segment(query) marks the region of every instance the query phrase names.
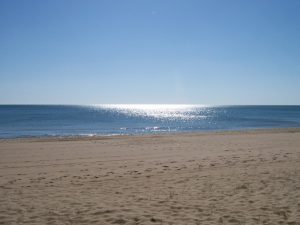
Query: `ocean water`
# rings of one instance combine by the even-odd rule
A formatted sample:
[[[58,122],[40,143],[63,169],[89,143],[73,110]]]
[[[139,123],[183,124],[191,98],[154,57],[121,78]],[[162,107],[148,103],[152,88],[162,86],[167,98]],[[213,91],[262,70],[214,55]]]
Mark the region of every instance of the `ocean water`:
[[[181,132],[210,131],[237,130],[269,128],[300,127],[300,106],[212,106],[190,105],[96,105],[84,106],[62,105],[0,105],[0,138],[36,137],[59,136],[80,136],[138,134]]]

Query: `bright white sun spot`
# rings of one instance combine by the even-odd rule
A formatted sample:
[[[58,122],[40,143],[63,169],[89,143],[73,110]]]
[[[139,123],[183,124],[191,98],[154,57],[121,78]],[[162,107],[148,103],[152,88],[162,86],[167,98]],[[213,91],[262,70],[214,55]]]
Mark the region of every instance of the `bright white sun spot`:
[[[196,105],[162,104],[106,104],[104,105],[95,105],[96,108],[100,108],[104,109],[111,110],[131,116],[138,116],[158,118],[181,119],[191,119],[196,117],[200,118],[205,116],[193,115],[196,110],[205,110],[206,106],[202,105]]]

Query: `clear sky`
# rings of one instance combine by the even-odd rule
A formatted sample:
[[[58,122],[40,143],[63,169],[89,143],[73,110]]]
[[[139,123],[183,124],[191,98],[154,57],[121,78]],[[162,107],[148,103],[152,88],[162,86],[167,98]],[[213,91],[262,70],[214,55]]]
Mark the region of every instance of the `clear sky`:
[[[19,0],[0,0],[0,104],[59,104],[144,103],[229,104],[300,104],[300,0],[235,0],[193,0],[85,0]]]

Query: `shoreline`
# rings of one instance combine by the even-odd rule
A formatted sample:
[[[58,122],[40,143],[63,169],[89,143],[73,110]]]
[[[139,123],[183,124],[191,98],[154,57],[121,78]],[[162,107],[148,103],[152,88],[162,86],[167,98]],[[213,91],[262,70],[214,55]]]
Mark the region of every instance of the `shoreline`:
[[[136,137],[147,137],[149,138],[158,136],[191,135],[200,135],[223,134],[233,134],[256,133],[296,133],[300,132],[300,127],[291,127],[283,128],[277,127],[279,128],[254,128],[234,130],[219,130],[197,131],[175,132],[159,132],[155,133],[133,134],[123,134],[101,135],[77,135],[55,136],[47,136],[25,137],[4,138],[0,138],[0,143],[2,142],[27,141],[31,142],[32,141],[36,142],[67,141],[84,141],[97,140],[114,139]]]

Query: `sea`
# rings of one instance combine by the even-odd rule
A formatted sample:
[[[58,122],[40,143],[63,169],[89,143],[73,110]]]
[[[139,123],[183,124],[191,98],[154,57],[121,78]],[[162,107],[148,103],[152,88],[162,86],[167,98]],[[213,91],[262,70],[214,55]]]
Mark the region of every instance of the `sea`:
[[[282,106],[278,105],[274,106],[255,105],[247,106],[218,106],[196,105],[174,105],[162,104],[142,105],[122,104],[120,105],[0,105],[0,139],[35,137],[53,137],[76,136],[101,136],[124,135],[135,135],[184,132],[202,132],[235,130],[263,129],[268,128],[291,128],[300,127],[300,106]]]

